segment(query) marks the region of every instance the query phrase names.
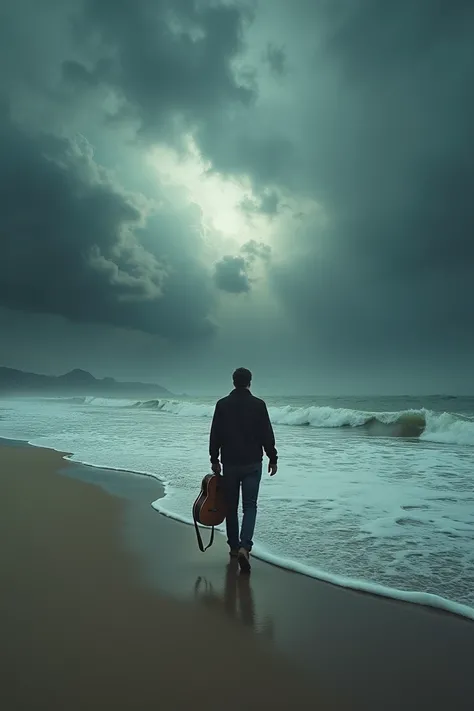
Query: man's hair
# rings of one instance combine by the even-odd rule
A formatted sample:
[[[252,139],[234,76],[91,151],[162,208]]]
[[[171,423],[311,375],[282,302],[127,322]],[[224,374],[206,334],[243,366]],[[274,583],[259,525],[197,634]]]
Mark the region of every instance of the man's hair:
[[[236,388],[244,388],[250,386],[252,378],[252,373],[248,369],[240,367],[236,369],[233,374],[233,383]]]

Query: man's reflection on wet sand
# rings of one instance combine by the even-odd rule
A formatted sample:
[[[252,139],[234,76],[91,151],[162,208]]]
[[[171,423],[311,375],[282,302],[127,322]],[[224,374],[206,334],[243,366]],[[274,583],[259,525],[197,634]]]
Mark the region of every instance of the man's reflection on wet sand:
[[[273,640],[273,624],[270,618],[259,619],[256,613],[255,604],[251,581],[251,575],[239,572],[238,560],[231,559],[226,568],[224,581],[223,592],[218,591],[215,586],[204,577],[199,576],[195,585],[195,597],[207,605],[221,608],[229,617],[251,628],[256,632],[268,638]]]

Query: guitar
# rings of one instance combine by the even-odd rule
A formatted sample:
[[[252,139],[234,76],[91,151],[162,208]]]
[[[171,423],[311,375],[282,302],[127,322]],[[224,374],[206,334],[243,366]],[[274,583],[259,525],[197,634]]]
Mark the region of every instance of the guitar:
[[[209,548],[212,544],[214,539],[214,527],[220,524],[225,520],[226,514],[226,508],[222,475],[208,474],[203,479],[201,485],[201,490],[193,505],[193,517],[199,549],[203,552]],[[204,547],[198,525],[212,527],[211,536],[208,546]]]

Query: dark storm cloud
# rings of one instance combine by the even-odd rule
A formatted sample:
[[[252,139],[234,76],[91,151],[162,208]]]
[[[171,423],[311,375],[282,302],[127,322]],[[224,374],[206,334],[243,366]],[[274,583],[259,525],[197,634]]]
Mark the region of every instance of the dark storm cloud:
[[[466,41],[472,29],[472,2],[465,0],[419,0],[415,3],[404,0],[395,4],[388,0],[364,0],[355,3],[338,1],[317,7],[308,2],[307,7],[313,13],[313,19],[326,22],[329,30],[323,43],[324,48],[337,57],[349,77],[364,83],[370,78],[378,77],[383,81],[389,80],[391,73],[410,72],[419,60],[423,60],[433,51],[454,49],[460,39]]]
[[[356,0],[241,3],[176,0],[51,0],[47,3],[10,1],[5,6],[0,24],[0,89],[3,105],[11,107],[12,120],[1,118],[0,215],[3,227],[0,293],[4,304],[27,310],[47,310],[79,320],[100,320],[180,338],[209,332],[215,287],[234,294],[249,292],[257,259],[270,277],[273,290],[312,345],[346,354],[357,348],[376,357],[387,350],[408,349],[438,340],[458,346],[473,336],[474,190],[474,10],[472,2],[456,0]],[[72,139],[84,122],[94,135],[94,147],[106,153],[101,141],[106,133],[110,147],[117,126],[138,127],[140,148],[157,139],[179,146],[184,131],[192,131],[205,158],[221,173],[249,176],[254,198],[241,205],[250,218],[261,212],[277,224],[285,204],[285,219],[292,204],[302,216],[294,233],[286,225],[271,261],[263,248],[248,244],[239,254],[224,258],[209,272],[196,215],[176,216],[166,209],[148,217],[141,197],[127,193],[101,169],[86,144]],[[248,40],[249,7],[254,7],[253,57],[264,64],[255,70],[240,60]],[[120,162],[120,146],[106,154],[114,165]],[[305,211],[313,201],[323,209]]]
[[[338,4],[350,10],[340,15],[316,61],[331,60],[339,73],[339,99],[326,114],[315,105],[311,113],[316,123],[319,114],[326,131],[324,147],[315,140],[309,156],[314,162],[304,171],[315,196],[322,195],[333,222],[328,238],[334,243],[327,251],[335,257],[346,257],[347,268],[328,259],[308,270],[308,262],[293,274],[307,275],[295,296],[298,311],[313,301],[315,308],[308,317],[340,314],[353,339],[361,336],[371,346],[401,347],[436,342],[446,338],[472,340],[471,311],[474,304],[474,213],[472,197],[474,184],[474,6],[467,2],[375,2],[367,0],[356,5]],[[290,279],[288,294],[295,295],[296,279]],[[356,310],[349,306],[348,296],[355,298]],[[337,308],[328,309],[327,293]]]
[[[474,81],[474,4],[470,2],[400,1],[362,0],[355,2],[294,2],[291,13],[285,3],[278,3],[282,23],[281,36],[288,30],[287,54],[295,70],[285,86],[291,97],[280,120],[278,111],[261,111],[261,125],[254,116],[227,124],[227,141],[217,133],[202,135],[203,144],[219,170],[250,173],[257,190],[278,186],[322,206],[325,219],[307,217],[295,233],[281,236],[288,255],[271,269],[274,291],[293,308],[293,313],[324,348],[349,347],[369,353],[428,347],[448,340],[454,348],[473,341],[472,312],[474,305]]]
[[[115,188],[95,166],[87,143],[76,144],[46,135],[31,137],[12,126],[7,116],[3,115],[0,130],[0,197],[2,232],[2,258],[0,264],[0,303],[13,308],[61,314],[77,320],[101,320],[119,325],[135,325],[154,332],[157,328],[148,305],[161,297],[166,276],[166,269],[134,239],[133,229],[140,224],[141,211],[128,196]]]
[[[216,285],[220,290],[236,294],[249,292],[253,281],[249,274],[256,261],[260,260],[265,263],[269,263],[271,256],[271,248],[267,245],[263,243],[259,243],[254,240],[251,240],[242,246],[240,250],[241,256],[234,256],[226,255],[214,265],[214,281]]]
[[[248,265],[244,257],[232,256],[228,255],[223,257],[220,261],[216,263],[214,273],[214,279],[217,287],[223,291],[230,293],[244,293],[250,291],[250,283],[247,271]]]
[[[126,194],[95,164],[90,147],[85,140],[75,143],[45,134],[29,135],[12,125],[5,112],[0,121],[0,208],[2,231],[0,270],[0,304],[9,308],[62,315],[74,321],[106,323],[179,338],[207,334],[212,330],[206,316],[211,304],[206,273],[195,268],[191,260],[171,261],[158,259],[159,242],[154,254],[143,246],[136,235],[147,230],[141,206],[135,196]]]
[[[156,215],[145,215],[141,194],[127,194],[96,162],[86,141],[77,141],[74,135],[82,120],[91,124],[96,140],[108,127],[99,123],[100,117],[138,117],[143,131],[176,141],[180,128],[204,121],[209,114],[233,102],[248,103],[255,94],[236,80],[230,63],[239,51],[246,9],[225,4],[158,0],[141,0],[130,4],[121,0],[66,0],[42,6],[26,0],[23,4],[7,2],[0,29],[0,98],[5,109],[1,116],[0,214],[4,229],[0,275],[0,301],[11,308],[58,314],[77,321],[110,323],[181,339],[209,335],[214,331],[210,317],[214,303],[211,276],[201,256],[200,217],[183,209],[179,216],[161,207]],[[121,158],[119,145],[114,160]]]
[[[78,33],[84,43],[99,37],[104,54],[88,67],[85,63],[64,61],[63,70],[65,79],[86,84],[102,83],[115,89],[124,102],[118,112],[124,111],[127,118],[131,109],[136,111],[143,131],[149,135],[179,137],[180,130],[208,121],[216,109],[237,103],[249,104],[255,95],[251,73],[243,72],[240,82],[236,77],[231,63],[241,50],[244,24],[250,16],[249,9],[242,2],[237,4],[200,2],[189,0],[86,0],[78,24]]]

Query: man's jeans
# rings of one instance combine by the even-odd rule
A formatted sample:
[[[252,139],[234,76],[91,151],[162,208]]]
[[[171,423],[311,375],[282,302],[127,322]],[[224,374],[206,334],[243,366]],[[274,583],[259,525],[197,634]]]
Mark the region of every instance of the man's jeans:
[[[257,501],[262,472],[262,462],[249,465],[223,465],[223,472],[224,488],[227,507],[226,525],[229,548],[236,549],[242,547],[249,551],[252,549],[257,510]],[[239,535],[238,511],[240,488],[242,486],[243,512],[242,526]]]

